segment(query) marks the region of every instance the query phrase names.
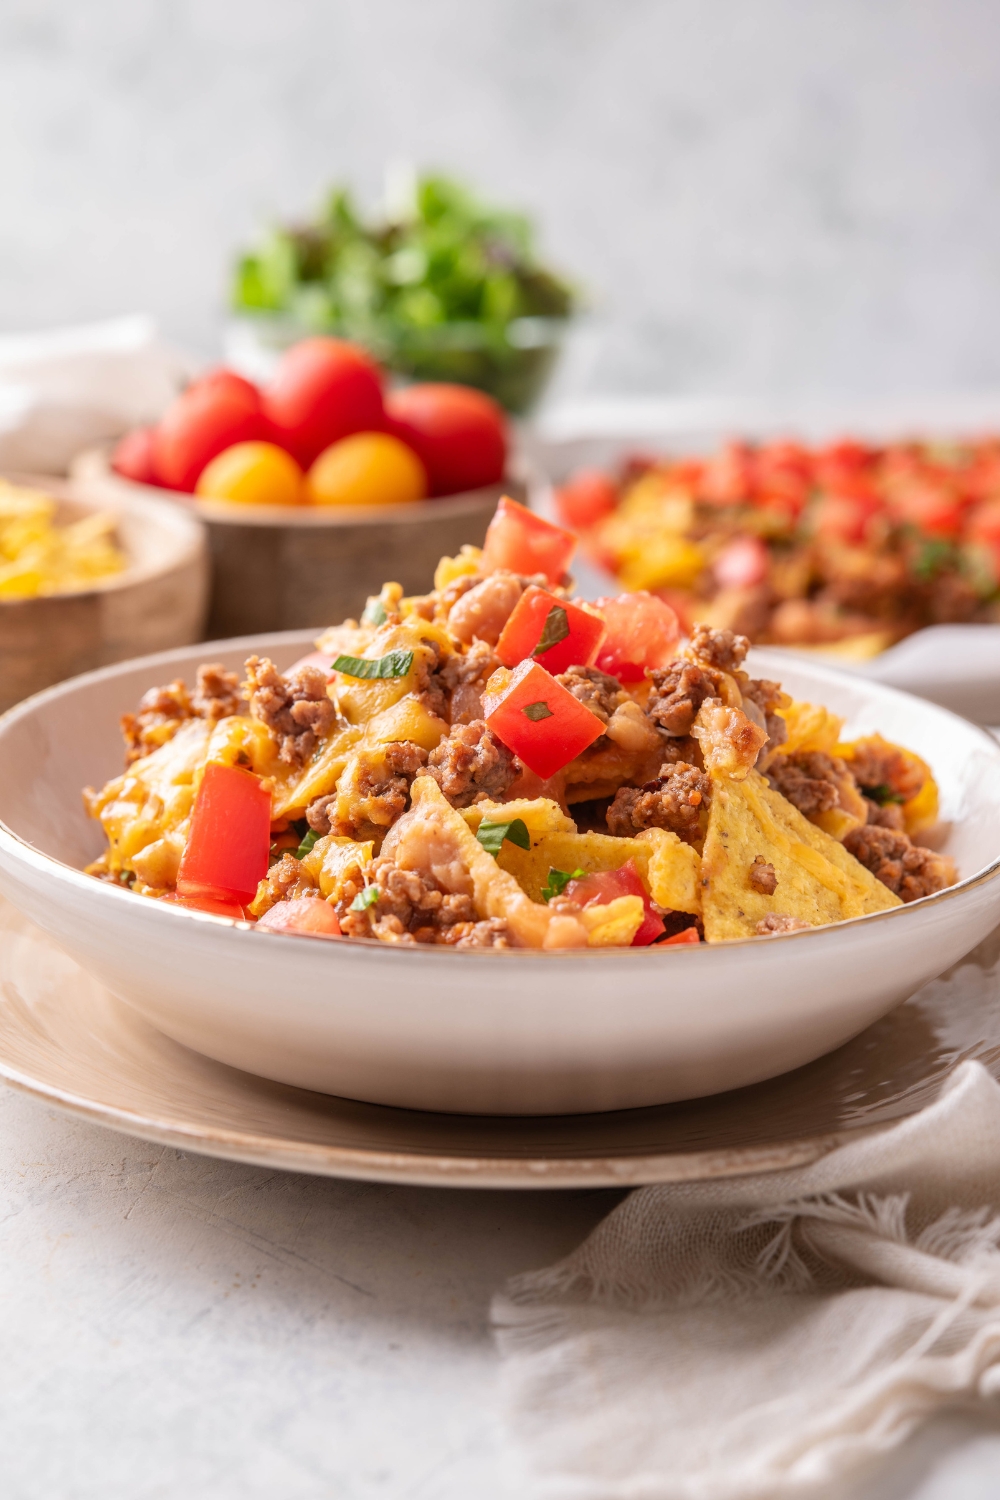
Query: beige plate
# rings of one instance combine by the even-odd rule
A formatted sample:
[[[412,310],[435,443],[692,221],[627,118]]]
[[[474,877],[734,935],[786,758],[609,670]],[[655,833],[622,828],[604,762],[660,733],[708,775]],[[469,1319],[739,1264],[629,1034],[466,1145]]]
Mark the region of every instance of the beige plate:
[[[426,1184],[477,1187],[597,1187],[732,1176],[808,1163],[856,1132],[871,1132],[924,1106],[957,1060],[976,1056],[1000,1078],[1000,1010],[990,984],[976,977],[960,989],[938,980],[839,1050],[774,1081],[704,1100],[607,1114],[553,1117],[477,1117],[422,1113],[353,1102],[273,1083],[211,1061],[166,1039],[89,977],[35,927],[0,901],[0,1078],[50,1103],[118,1130],[207,1154],[326,1175]],[[987,969],[1000,951],[1000,929],[965,961]]]

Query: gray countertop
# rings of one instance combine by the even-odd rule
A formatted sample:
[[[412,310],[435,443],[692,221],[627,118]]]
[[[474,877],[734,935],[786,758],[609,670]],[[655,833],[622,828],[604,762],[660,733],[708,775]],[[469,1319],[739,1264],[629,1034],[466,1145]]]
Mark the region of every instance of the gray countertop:
[[[0,1092],[0,1460],[4,1500],[320,1500],[514,1500],[528,1489],[499,1417],[498,1366],[488,1328],[488,1300],[509,1274],[549,1262],[569,1250],[618,1199],[614,1192],[524,1193],[451,1192],[311,1178],[192,1156],[76,1121],[6,1088]],[[850,1500],[986,1500],[1000,1492],[1000,1426],[956,1417],[936,1423],[849,1491]]]

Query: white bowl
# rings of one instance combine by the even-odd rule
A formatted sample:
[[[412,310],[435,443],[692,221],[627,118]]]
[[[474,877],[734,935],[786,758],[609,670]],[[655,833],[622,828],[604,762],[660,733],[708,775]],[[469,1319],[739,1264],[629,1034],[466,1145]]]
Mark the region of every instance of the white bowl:
[[[795,696],[825,703],[847,717],[849,733],[880,731],[925,755],[940,780],[943,817],[952,824],[943,847],[957,860],[963,879],[957,886],[909,906],[812,931],[701,947],[556,953],[468,951],[326,942],[272,933],[148,900],[89,878],[80,869],[102,849],[101,829],[84,816],[79,788],[102,783],[122,767],[118,719],[148,687],[181,675],[192,681],[197,662],[219,660],[236,669],[252,649],[287,667],[312,639],[305,631],[178,650],[83,676],[31,698],[0,718],[0,890],[113,992],[174,1040],[237,1068],[306,1088],[389,1105],[466,1113],[559,1114],[646,1106],[728,1090],[793,1069],[848,1040],[966,953],[1000,920],[1000,747],[978,728],[934,705],[822,666],[756,653],[755,670],[783,679]]]

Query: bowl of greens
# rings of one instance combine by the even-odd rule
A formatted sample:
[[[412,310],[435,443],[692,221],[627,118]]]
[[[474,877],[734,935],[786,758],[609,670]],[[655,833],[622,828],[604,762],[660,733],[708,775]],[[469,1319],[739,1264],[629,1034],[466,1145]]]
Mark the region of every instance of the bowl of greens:
[[[262,375],[280,352],[308,332],[332,333],[365,345],[389,370],[406,379],[465,383],[486,391],[513,413],[524,413],[536,403],[553,369],[579,298],[573,286],[537,258],[531,222],[523,215],[485,205],[461,185],[442,176],[409,174],[391,181],[384,208],[376,215],[364,216],[346,187],[333,189],[320,213],[308,223],[276,225],[237,260],[231,287],[232,322],[226,354],[256,375]]]

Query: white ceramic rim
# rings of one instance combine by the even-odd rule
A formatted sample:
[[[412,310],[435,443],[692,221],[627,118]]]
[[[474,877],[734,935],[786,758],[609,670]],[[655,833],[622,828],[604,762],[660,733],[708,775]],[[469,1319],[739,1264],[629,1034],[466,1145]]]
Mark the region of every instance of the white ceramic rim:
[[[244,636],[186,646],[133,659],[73,677],[30,696],[0,715],[0,737],[8,725],[30,714],[36,707],[77,689],[141,667],[168,667],[194,650],[203,651],[207,659],[214,650],[256,650],[263,634],[272,644],[283,640],[292,645],[311,643],[312,631],[297,630]],[[967,890],[987,884],[1000,876],[1000,851],[989,864],[953,885],[908,904],[808,929],[771,935],[768,942],[803,942],[830,929],[888,920],[929,904],[943,904]],[[99,887],[108,899],[132,902],[148,899],[95,879],[32,846],[0,819],[0,846],[38,871],[83,890]],[[182,908],[163,902],[149,902],[165,921],[195,920],[253,932],[255,924]],[[539,949],[509,949],[501,953],[485,950],[452,950],[451,962],[507,964],[540,957]],[[352,947],[382,952],[385,962],[433,959],[438,951],[433,946],[415,945],[402,948],[370,939],[352,941]],[[928,712],[957,720],[981,739],[994,759],[1000,760],[1000,744],[988,731],[937,705],[917,699]],[[621,961],[621,950],[611,948],[588,950],[589,962]],[[662,955],[652,950],[630,950],[630,964],[662,963]],[[809,667],[818,678],[848,679],[855,688],[858,680],[825,665]],[[265,931],[267,940],[293,946],[300,944],[301,936]],[[713,949],[759,943],[757,936],[732,939],[710,945]],[[913,696],[882,684],[876,684],[877,692],[908,700]],[[557,951],[543,954],[547,961],[581,957],[578,949],[561,954]]]

